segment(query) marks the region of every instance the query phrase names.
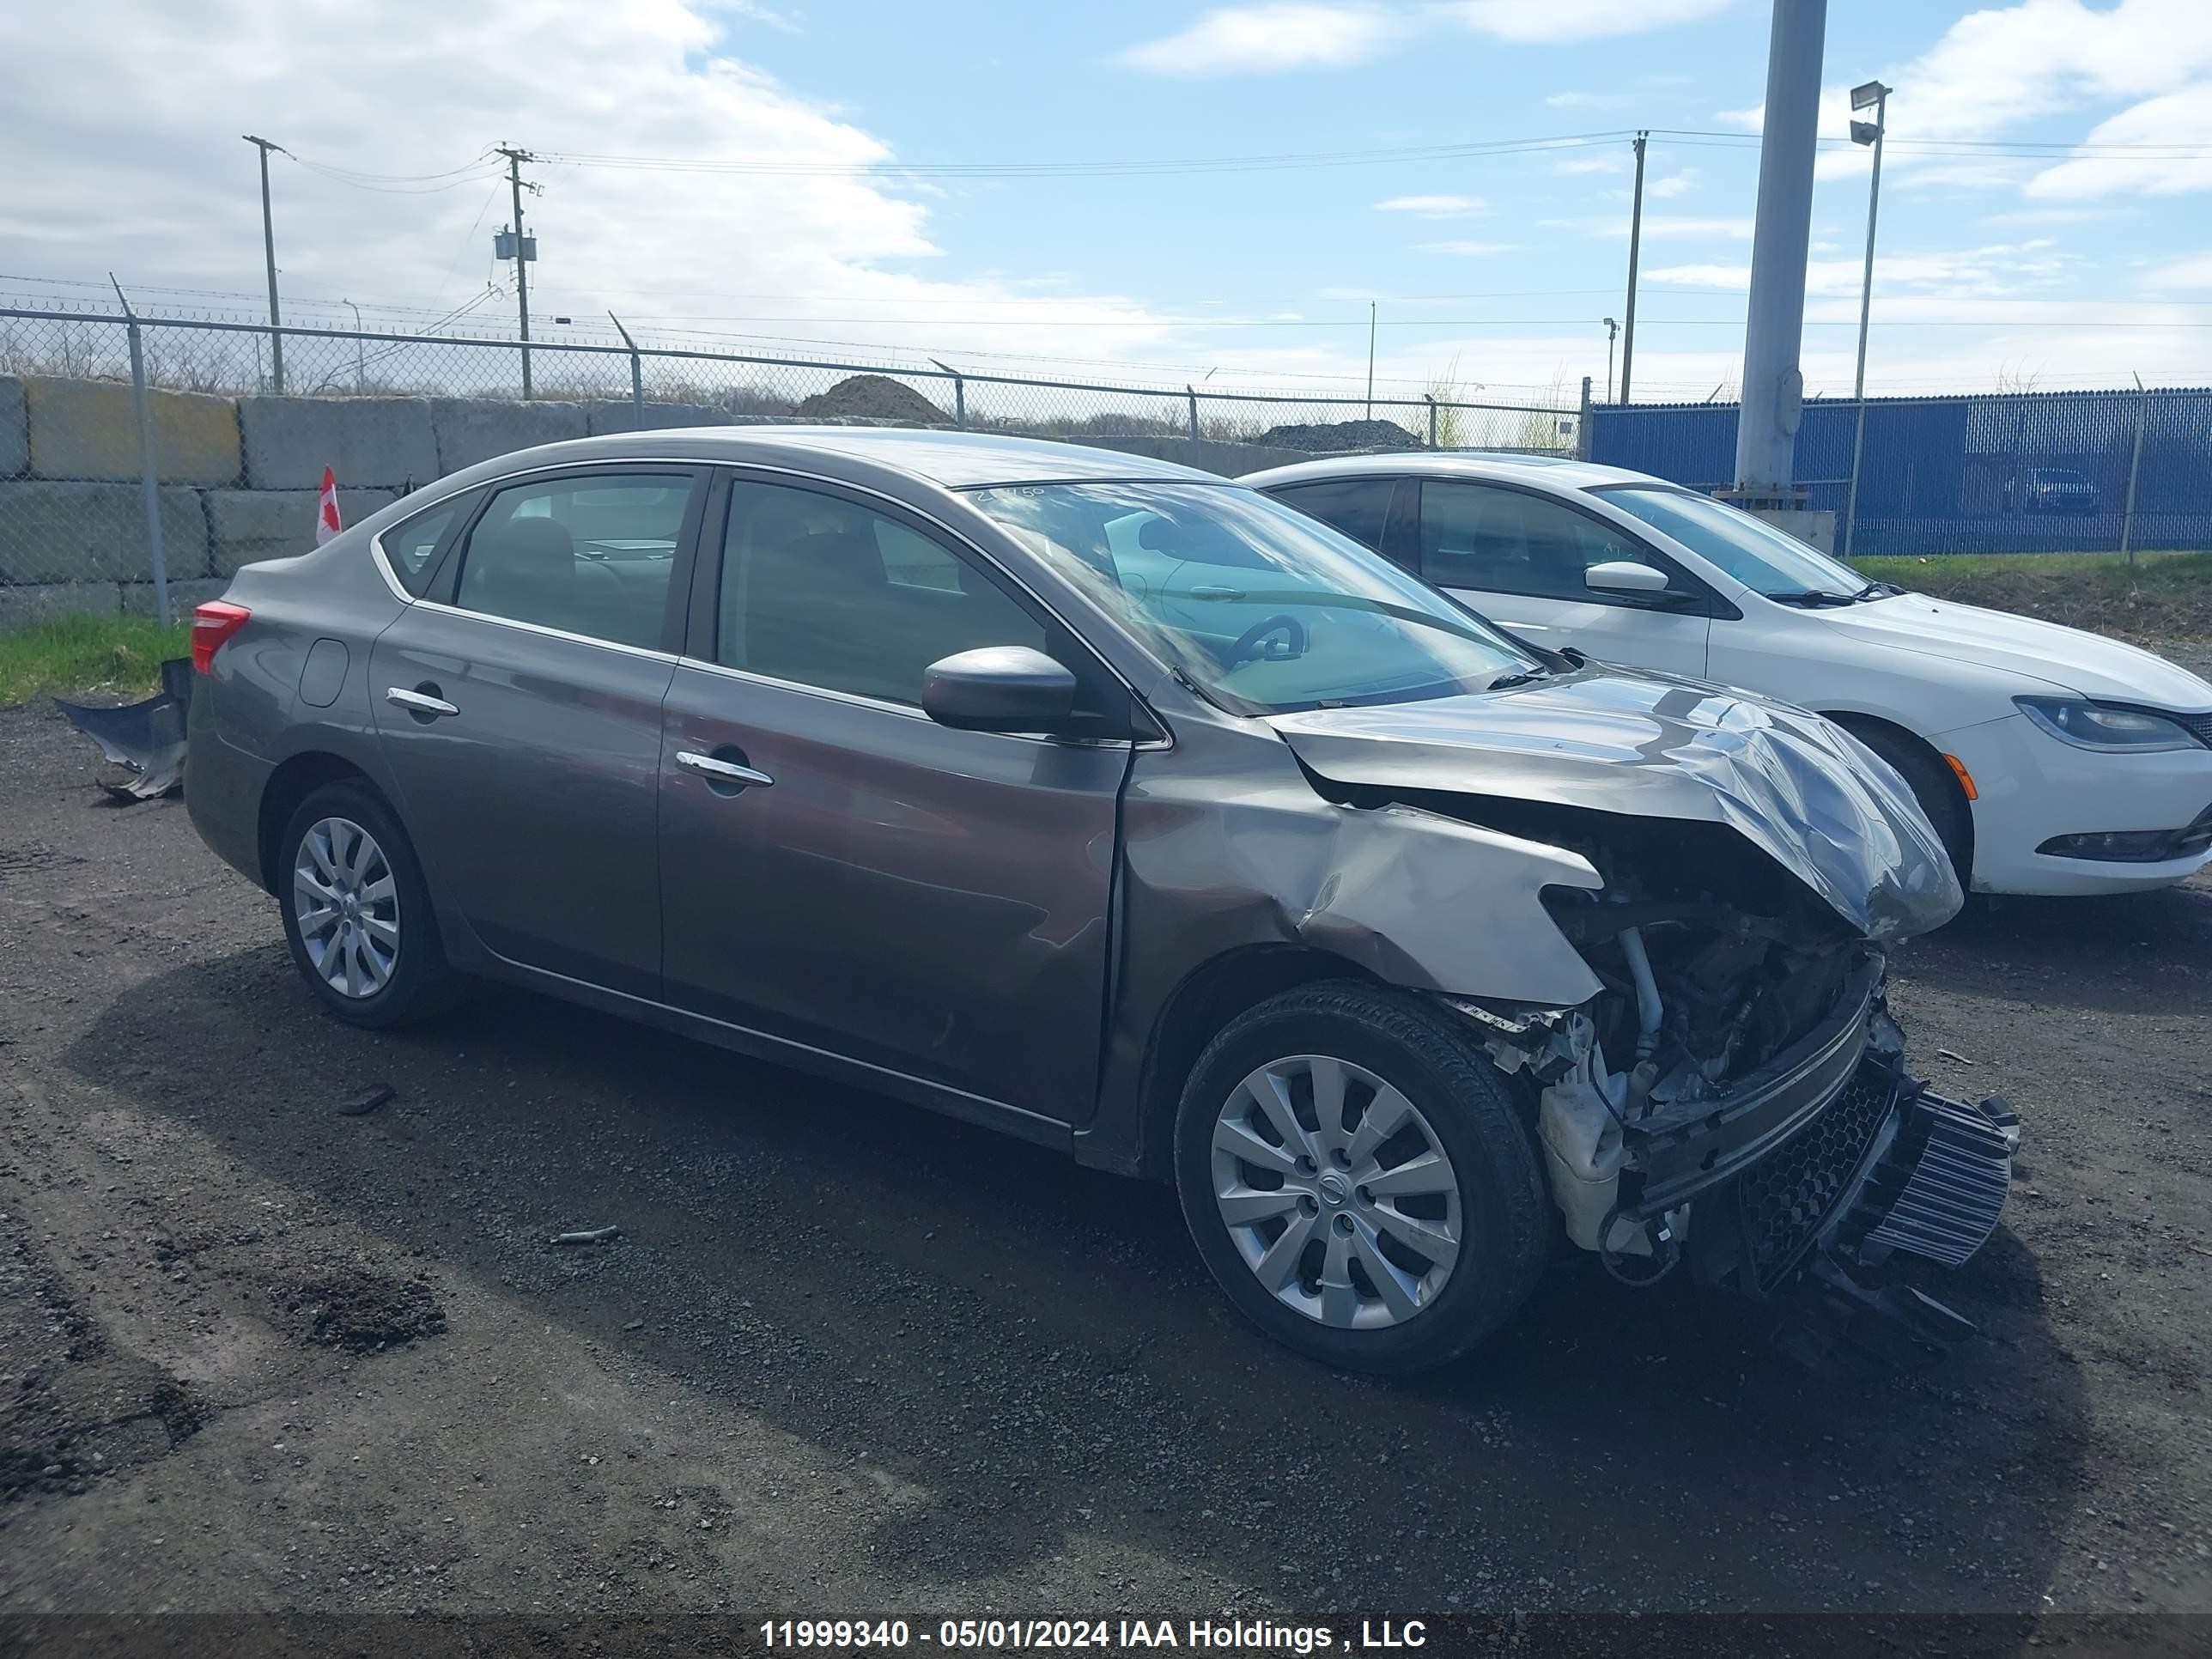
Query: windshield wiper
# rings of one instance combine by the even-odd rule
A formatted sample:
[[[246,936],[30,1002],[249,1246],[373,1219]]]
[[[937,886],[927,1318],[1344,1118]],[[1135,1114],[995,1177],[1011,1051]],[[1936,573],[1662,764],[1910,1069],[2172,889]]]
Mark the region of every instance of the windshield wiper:
[[[1495,691],[1535,682],[1548,677],[1547,672],[1540,668],[1508,673],[1492,681],[1486,690]]]
[[[1871,581],[1851,596],[1855,602],[1900,595],[1905,591],[1896,584],[1880,581]]]
[[[1858,595],[1841,593],[1826,590],[1801,590],[1797,591],[1768,593],[1763,596],[1774,602],[1808,608],[1818,608],[1848,605],[1856,602]]]

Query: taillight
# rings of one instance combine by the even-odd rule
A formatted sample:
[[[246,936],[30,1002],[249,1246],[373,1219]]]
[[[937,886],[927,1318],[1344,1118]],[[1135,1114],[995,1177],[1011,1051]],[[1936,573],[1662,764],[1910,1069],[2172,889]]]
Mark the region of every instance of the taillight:
[[[191,653],[193,669],[198,674],[211,674],[213,659],[219,648],[252,617],[248,608],[222,600],[204,602],[195,608],[191,626]]]

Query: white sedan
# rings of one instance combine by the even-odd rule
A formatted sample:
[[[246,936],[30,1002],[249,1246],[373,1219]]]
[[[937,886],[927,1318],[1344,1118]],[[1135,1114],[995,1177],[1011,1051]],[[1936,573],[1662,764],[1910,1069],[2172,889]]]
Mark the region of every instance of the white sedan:
[[[1550,648],[1756,690],[1825,714],[1853,732],[1908,780],[1972,891],[2075,896],[2154,888],[2182,881],[2212,860],[2212,684],[2147,651],[2073,629],[1929,597],[1875,582],[1744,512],[1665,481],[1620,469],[1540,457],[1417,453],[1321,460],[1259,472],[1243,480],[1380,551],[1523,637]]]

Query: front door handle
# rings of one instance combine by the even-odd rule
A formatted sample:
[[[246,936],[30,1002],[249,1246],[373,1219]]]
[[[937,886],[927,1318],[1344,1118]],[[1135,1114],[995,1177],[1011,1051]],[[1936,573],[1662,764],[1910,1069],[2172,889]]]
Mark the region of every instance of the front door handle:
[[[676,757],[678,764],[715,781],[751,787],[770,787],[775,781],[770,775],[745,765],[693,751],[679,751]]]
[[[387,702],[416,714],[434,717],[457,715],[460,712],[455,704],[432,695],[395,686],[388,688],[385,695]]]

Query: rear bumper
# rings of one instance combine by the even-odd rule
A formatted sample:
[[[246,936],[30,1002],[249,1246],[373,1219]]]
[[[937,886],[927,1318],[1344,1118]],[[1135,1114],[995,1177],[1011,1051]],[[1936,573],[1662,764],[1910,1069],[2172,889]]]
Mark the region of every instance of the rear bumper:
[[[267,884],[258,844],[258,814],[262,796],[274,768],[268,763],[235,746],[219,734],[212,718],[193,720],[188,731],[185,805],[195,828],[209,848],[259,886]]]

